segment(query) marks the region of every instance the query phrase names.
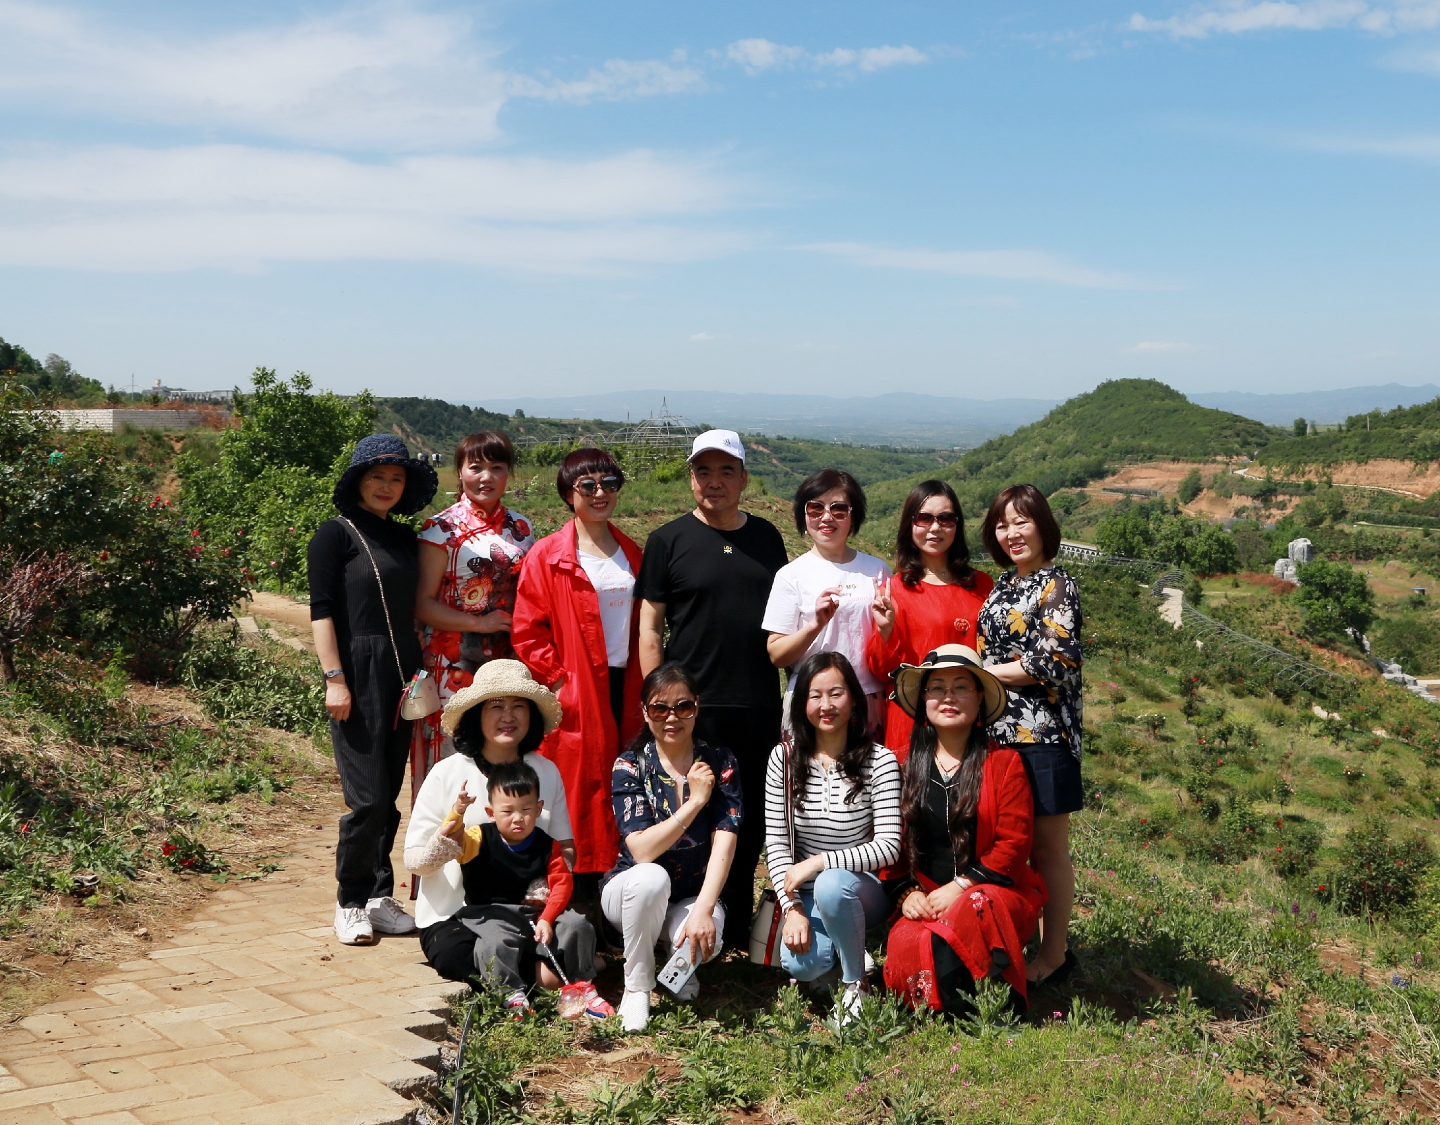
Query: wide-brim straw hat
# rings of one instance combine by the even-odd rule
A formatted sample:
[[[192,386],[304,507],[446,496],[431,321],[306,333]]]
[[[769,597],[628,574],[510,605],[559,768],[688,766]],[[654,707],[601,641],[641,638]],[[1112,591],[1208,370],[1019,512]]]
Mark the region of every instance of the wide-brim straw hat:
[[[536,704],[544,721],[546,735],[554,730],[561,722],[562,708],[557,696],[534,679],[529,670],[521,661],[510,659],[495,659],[484,664],[476,672],[472,683],[456,692],[444,706],[441,725],[445,734],[453,736],[465,712],[489,699],[511,696],[527,698]]]
[[[1008,692],[995,676],[983,668],[979,655],[970,647],[958,644],[948,644],[931,651],[919,665],[901,664],[894,674],[895,688],[891,697],[906,714],[915,719],[923,704],[920,696],[921,686],[927,672],[942,668],[963,668],[972,672],[979,682],[983,696],[982,710],[978,720],[982,725],[989,725],[1004,714],[1008,701]]]

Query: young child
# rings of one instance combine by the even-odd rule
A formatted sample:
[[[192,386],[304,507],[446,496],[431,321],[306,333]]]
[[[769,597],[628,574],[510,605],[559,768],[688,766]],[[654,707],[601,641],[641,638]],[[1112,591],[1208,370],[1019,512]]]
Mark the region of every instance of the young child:
[[[536,941],[546,943],[573,981],[588,981],[594,977],[595,934],[588,920],[567,908],[574,880],[557,842],[535,824],[544,804],[539,798],[539,779],[532,767],[522,760],[490,766],[487,778],[487,823],[465,827],[465,812],[476,799],[463,787],[437,834],[459,847],[466,905],[449,921],[457,926],[454,955],[435,965],[449,979],[466,980],[477,974],[498,982],[508,993],[506,1004],[519,1019],[530,1009],[525,989],[532,978],[544,989],[560,989],[561,982],[536,952]],[[601,1019],[610,1014],[609,1005],[593,991],[586,1013]]]

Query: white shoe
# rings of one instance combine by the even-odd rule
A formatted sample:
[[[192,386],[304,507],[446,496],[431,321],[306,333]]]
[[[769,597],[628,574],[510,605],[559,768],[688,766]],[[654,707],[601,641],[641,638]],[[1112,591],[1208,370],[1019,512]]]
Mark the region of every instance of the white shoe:
[[[413,917],[409,915],[395,898],[389,896],[369,899],[366,909],[369,921],[374,930],[384,934],[401,935],[415,932],[417,927]]]
[[[864,974],[867,978],[875,971],[877,966],[874,959],[867,949],[864,954]]]
[[[697,972],[690,977],[674,996],[678,1002],[692,1002],[699,996],[700,987]]]
[[[624,1030],[630,1032],[644,1031],[648,1024],[650,1008],[650,995],[648,991],[633,991],[626,989],[618,1010]]]
[[[362,907],[347,907],[337,904],[335,914],[334,928],[338,940],[344,945],[372,945],[376,943],[376,938],[366,909]]]
[[[863,982],[845,982],[838,993],[834,1011],[836,1021],[839,1026],[844,1026],[854,1021],[860,1013],[865,997],[865,993],[862,987]]]

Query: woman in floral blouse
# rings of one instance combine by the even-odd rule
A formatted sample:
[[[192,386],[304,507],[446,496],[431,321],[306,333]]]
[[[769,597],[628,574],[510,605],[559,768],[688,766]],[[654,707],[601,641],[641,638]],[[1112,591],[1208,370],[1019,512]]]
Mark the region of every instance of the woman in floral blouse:
[[[465,436],[456,448],[455,463],[461,494],[457,503],[426,520],[420,532],[420,572],[415,617],[427,626],[424,665],[435,679],[443,705],[457,690],[470,685],[476,668],[496,658],[514,659],[510,638],[511,619],[522,560],[535,540],[529,520],[504,506],[503,495],[514,464],[514,451],[508,436],[495,430]],[[429,770],[453,749],[436,715],[417,724],[411,759],[411,792],[418,793]]]
[[[1047,883],[1050,896],[1042,912],[1042,948],[1026,968],[1028,981],[1059,983],[1071,974],[1076,962],[1066,943],[1074,892],[1074,875],[1069,852],[1069,815],[1084,805],[1080,765],[1082,718],[1082,616],[1077,585],[1067,572],[1053,563],[1060,546],[1060,531],[1044,495],[1034,485],[1022,484],[1007,488],[991,503],[981,536],[992,558],[1005,569],[979,615],[980,648],[986,668],[1008,688],[1009,703],[1005,714],[991,727],[995,740],[1020,752],[1033,790],[1035,820],[1031,864]]]

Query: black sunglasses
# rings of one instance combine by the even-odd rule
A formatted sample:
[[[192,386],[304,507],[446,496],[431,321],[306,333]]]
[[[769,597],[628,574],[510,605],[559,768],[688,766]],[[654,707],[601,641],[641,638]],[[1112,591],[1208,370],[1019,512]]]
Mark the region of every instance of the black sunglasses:
[[[916,514],[913,520],[914,526],[927,529],[936,523],[943,528],[951,529],[957,526],[958,518],[954,512],[948,511],[936,514],[921,512]]]
[[[581,479],[575,483],[575,490],[586,496],[592,496],[601,491],[613,494],[618,492],[622,485],[621,479],[613,475],[606,475],[597,480],[590,478]]]
[[[671,704],[656,702],[643,704],[647,717],[662,720],[668,717],[673,713],[676,718],[685,719],[695,716],[698,710],[698,702],[693,699],[683,699]]]

